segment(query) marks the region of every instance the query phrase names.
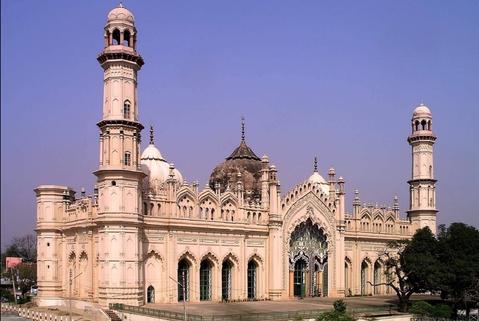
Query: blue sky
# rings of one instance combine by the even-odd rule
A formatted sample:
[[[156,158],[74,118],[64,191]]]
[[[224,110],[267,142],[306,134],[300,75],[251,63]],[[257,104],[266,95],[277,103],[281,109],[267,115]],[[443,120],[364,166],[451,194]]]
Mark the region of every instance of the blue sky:
[[[353,191],[359,188],[362,201],[390,205],[394,195],[398,195],[403,216],[408,207],[408,184],[411,167],[410,148],[405,140],[410,132],[410,119],[414,107],[422,102],[431,108],[438,140],[435,146],[435,172],[437,179],[438,222],[447,224],[459,220],[479,227],[476,197],[479,180],[479,1],[123,1],[135,16],[138,33],[138,48],[146,63],[139,75],[139,102],[141,123],[155,126],[157,145],[168,161],[174,162],[188,181],[199,180],[202,187],[212,171],[240,142],[240,116],[246,117],[246,140],[258,155],[267,154],[278,169],[283,193],[311,175],[314,155],[319,156],[319,168],[324,177],[330,165],[346,180],[347,202],[350,211]],[[92,193],[94,180],[92,173],[98,166],[98,130],[95,124],[101,118],[102,71],[95,58],[103,47],[103,29],[108,11],[117,5],[116,1],[7,1],[1,3],[1,105],[1,188],[2,244],[17,236],[31,232],[35,224],[35,200],[33,188],[41,184],[63,184]]]

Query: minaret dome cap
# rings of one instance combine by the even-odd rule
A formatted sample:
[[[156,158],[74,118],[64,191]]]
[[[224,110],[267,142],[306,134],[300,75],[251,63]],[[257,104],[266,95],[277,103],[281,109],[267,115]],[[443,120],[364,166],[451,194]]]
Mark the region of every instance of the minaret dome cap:
[[[415,109],[413,113],[413,117],[432,117],[432,114],[429,108],[423,104],[422,104],[415,108]]]
[[[108,13],[108,22],[119,22],[124,21],[132,23],[134,23],[134,18],[133,14],[120,3],[118,7],[115,8]]]

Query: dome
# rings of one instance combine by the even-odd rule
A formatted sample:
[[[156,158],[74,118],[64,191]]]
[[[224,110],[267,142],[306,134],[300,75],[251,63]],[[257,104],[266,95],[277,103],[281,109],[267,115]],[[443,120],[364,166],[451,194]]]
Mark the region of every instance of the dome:
[[[310,182],[314,184],[319,184],[322,191],[326,193],[329,193],[329,184],[319,173],[317,167],[317,159],[315,156],[314,163],[314,170],[313,174],[309,177],[308,182]],[[333,171],[335,170],[331,168],[330,171],[333,170]]]
[[[430,117],[432,116],[431,112],[429,108],[423,104],[419,105],[421,106],[416,107],[413,113],[413,117]]]
[[[122,4],[120,4],[120,5],[112,10],[108,13],[108,22],[119,21],[127,21],[133,23],[134,21],[134,17],[133,15],[128,9],[124,8]]]
[[[141,159],[140,159],[142,170],[148,175],[145,179],[146,182],[148,182],[150,187],[154,187],[165,182],[169,178],[170,170],[171,165],[164,159],[159,150],[154,144],[153,137],[153,130],[151,127],[150,132],[150,143],[141,155]],[[179,169],[173,168],[174,177],[179,183],[183,183],[183,178],[181,174],[178,170]]]
[[[251,194],[254,199],[261,196],[261,176],[262,164],[261,160],[247,145],[243,137],[240,144],[226,160],[217,166],[210,175],[209,186],[214,190],[216,184],[220,183],[220,191],[224,192],[228,187],[232,190],[236,190],[236,185],[239,180],[242,182],[244,191],[248,194]]]

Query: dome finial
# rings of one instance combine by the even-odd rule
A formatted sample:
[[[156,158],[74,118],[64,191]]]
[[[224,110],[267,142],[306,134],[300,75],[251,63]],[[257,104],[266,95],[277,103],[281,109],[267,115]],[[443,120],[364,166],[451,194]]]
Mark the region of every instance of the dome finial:
[[[245,118],[243,117],[241,117],[241,141],[244,142],[245,140]]]
[[[318,163],[317,156],[315,156],[314,159],[314,172],[318,172],[317,163]]]
[[[120,8],[123,8],[123,4],[121,0],[118,7]]]
[[[150,127],[150,145],[154,145],[154,132],[152,124]]]

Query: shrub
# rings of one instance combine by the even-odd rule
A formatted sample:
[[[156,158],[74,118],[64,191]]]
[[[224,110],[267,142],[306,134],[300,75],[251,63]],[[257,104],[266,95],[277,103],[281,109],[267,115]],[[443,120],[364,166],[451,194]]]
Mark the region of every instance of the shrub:
[[[427,316],[431,315],[433,308],[434,307],[430,304],[424,301],[417,301],[413,303],[409,311],[410,312],[415,315],[424,316],[428,315]]]
[[[345,313],[346,311],[347,306],[345,302],[342,300],[337,300],[333,302],[334,311],[342,313]]]
[[[328,311],[328,312],[321,313],[316,319],[316,321],[355,321],[355,318],[348,314],[343,312],[332,311]]]
[[[441,304],[434,306],[431,312],[433,317],[440,318],[450,318],[453,312],[452,308],[448,305],[444,304]]]

